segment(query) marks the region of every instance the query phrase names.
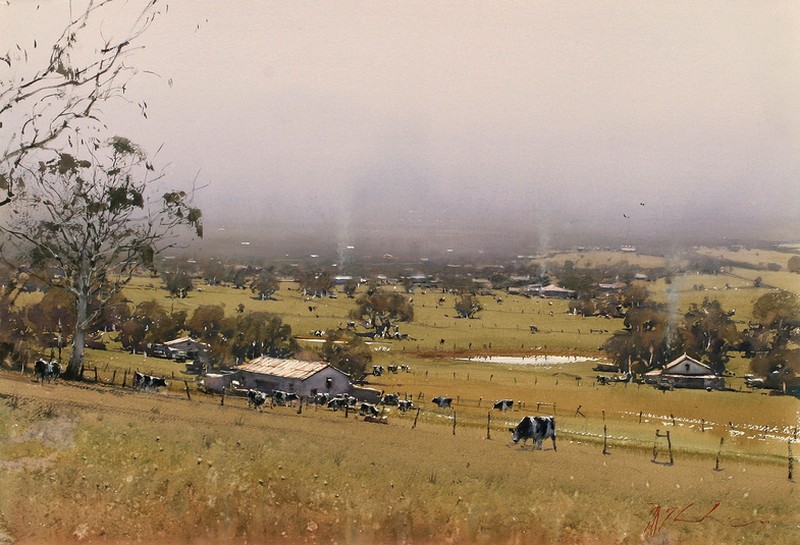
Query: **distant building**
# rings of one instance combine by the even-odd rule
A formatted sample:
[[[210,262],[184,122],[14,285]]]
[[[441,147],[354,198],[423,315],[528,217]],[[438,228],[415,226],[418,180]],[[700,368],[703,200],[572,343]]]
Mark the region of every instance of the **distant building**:
[[[607,293],[617,293],[621,292],[626,288],[626,284],[622,282],[614,282],[612,283],[601,283],[597,284],[597,288],[598,292]]]
[[[676,388],[721,389],[725,387],[724,378],[719,374],[714,372],[711,367],[691,357],[685,353],[660,369],[651,371],[645,374],[645,381],[649,383],[668,384]]]
[[[560,287],[554,284],[550,284],[543,287],[539,290],[539,294],[543,297],[548,298],[555,298],[566,299],[575,298],[577,294],[575,291]]]

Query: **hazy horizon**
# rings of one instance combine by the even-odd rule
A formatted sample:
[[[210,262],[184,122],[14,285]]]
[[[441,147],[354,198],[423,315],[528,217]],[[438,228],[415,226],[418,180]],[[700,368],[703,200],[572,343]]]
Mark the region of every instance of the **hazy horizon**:
[[[368,235],[402,242],[426,250],[426,237],[465,246],[500,244],[505,247],[547,247],[563,240],[653,240],[714,238],[797,239],[800,211],[800,4],[794,1],[645,3],[636,1],[400,3],[243,1],[224,3],[200,0],[168,4],[127,62],[142,71],[127,89],[133,104],[115,103],[102,108],[109,130],[129,137],[151,151],[163,146],[156,162],[168,165],[170,183],[201,186],[195,201],[203,210],[209,245],[222,239],[219,229],[251,231],[253,239],[317,237],[337,247]],[[64,25],[65,3],[43,1],[41,11],[24,2],[5,7],[12,39],[28,40]],[[137,116],[136,102],[147,101],[148,119]],[[101,26],[104,37],[114,33],[111,16]]]

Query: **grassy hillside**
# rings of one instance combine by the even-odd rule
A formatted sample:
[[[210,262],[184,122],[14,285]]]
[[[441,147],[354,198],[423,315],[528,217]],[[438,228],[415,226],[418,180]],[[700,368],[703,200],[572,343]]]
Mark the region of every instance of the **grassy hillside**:
[[[0,526],[19,543],[127,543],[140,540],[170,543],[510,543],[727,543],[745,539],[751,543],[793,543],[797,488],[787,477],[784,427],[795,424],[796,399],[718,392],[659,392],[634,386],[594,387],[566,376],[577,364],[541,369],[443,361],[426,369],[414,367],[413,373],[383,377],[382,388],[424,393],[416,428],[412,430],[415,414],[400,415],[390,410],[387,426],[325,410],[280,408],[251,411],[242,398],[194,396],[190,402],[178,393],[138,394],[126,389],[69,384],[38,384],[6,374],[0,376],[0,465]],[[511,444],[506,429],[539,400],[555,400],[559,430],[558,453],[547,442],[542,452]],[[492,415],[491,439],[486,439],[487,400],[504,395],[526,400],[524,411]],[[431,407],[427,396],[445,392],[459,398],[454,414]],[[670,430],[675,463],[669,466],[666,442],[660,439],[656,464],[651,460],[655,429]],[[720,437],[725,439],[719,471],[713,470]],[[609,455],[602,455],[603,424],[609,429]],[[761,432],[747,425],[769,424],[781,429]],[[706,432],[690,419],[705,415]],[[640,425],[637,408],[645,411]]]
[[[600,356],[597,348],[622,321],[568,315],[566,302],[497,294],[480,298],[485,310],[472,320],[454,318],[453,295],[416,290],[414,321],[399,327],[412,338],[375,344],[375,363],[411,365],[412,372],[373,377],[370,386],[411,397],[420,410],[402,414],[388,407],[386,425],[315,407],[248,409],[244,398],[202,394],[180,363],[118,351],[113,332],[105,334],[110,350],[87,350],[86,382],[39,384],[18,369],[0,369],[0,543],[274,543],[388,544],[715,543],[787,544],[796,542],[798,488],[789,478],[788,448],[797,449],[798,399],[744,389],[740,378],[729,378],[730,391],[662,391],[634,384],[597,385],[589,357]],[[155,298],[167,308],[191,310],[203,304],[223,304],[230,315],[239,307],[278,313],[298,335],[345,325],[354,300],[344,297],[306,300],[293,282],[284,282],[273,301],[257,301],[249,291],[209,285],[183,299],[169,298],[157,279],[137,278],[125,291],[134,303]],[[686,275],[647,284],[654,296],[681,311],[704,297],[717,298],[744,323],[755,299],[776,284],[799,292],[795,274],[737,269],[726,275]],[[547,441],[542,452],[511,444],[509,429],[525,414],[556,414],[558,452]],[[136,369],[168,377],[170,386],[159,392],[132,392],[129,373]],[[475,355],[525,355],[527,365],[476,360]],[[490,403],[501,398],[514,399],[514,412],[491,412]],[[453,411],[438,409],[429,401],[438,394],[455,398]],[[544,362],[543,354],[579,355],[563,365]],[[675,463],[669,465],[666,439],[655,435],[669,430]],[[729,368],[741,375],[748,361],[734,358]],[[762,274],[766,287],[752,288],[753,273]]]

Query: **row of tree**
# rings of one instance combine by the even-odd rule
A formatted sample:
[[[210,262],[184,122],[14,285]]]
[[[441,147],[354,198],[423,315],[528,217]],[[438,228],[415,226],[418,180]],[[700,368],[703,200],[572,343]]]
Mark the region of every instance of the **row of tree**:
[[[800,298],[795,294],[785,291],[772,291],[758,298],[753,307],[753,320],[740,332],[733,318],[734,312],[723,309],[719,301],[706,298],[699,304],[692,304],[685,313],[679,313],[667,305],[647,298],[622,309],[624,313],[624,329],[616,332],[605,342],[603,349],[620,368],[640,373],[662,366],[685,352],[707,363],[717,372],[724,373],[732,351],[739,351],[751,359],[750,367],[753,372],[765,376],[778,373],[789,379],[800,373]]]

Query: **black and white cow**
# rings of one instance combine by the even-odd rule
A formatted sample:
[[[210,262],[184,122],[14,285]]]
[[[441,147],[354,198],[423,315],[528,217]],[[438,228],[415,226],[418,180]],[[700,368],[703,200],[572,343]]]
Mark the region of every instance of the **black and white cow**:
[[[329,400],[327,404],[327,408],[336,411],[340,409],[344,409],[348,404],[346,399],[339,397],[334,397]]]
[[[440,408],[451,408],[453,398],[439,396],[432,398],[431,402],[435,404]]]
[[[53,361],[49,362],[45,360],[40,358],[35,361],[34,366],[34,373],[37,378],[42,382],[46,381],[50,381],[54,376],[53,367]]]
[[[533,440],[535,449],[541,450],[543,440],[551,437],[553,445],[553,450],[557,452],[556,443],[556,431],[555,418],[551,416],[542,417],[540,416],[526,416],[514,427],[509,429],[512,434],[512,439],[515,444],[522,440],[524,445],[529,438]]]
[[[272,399],[276,405],[284,406],[288,405],[294,407],[295,403],[299,400],[298,394],[291,392],[287,392],[279,390],[274,390],[272,393]]]
[[[411,400],[398,400],[397,407],[398,405],[398,410],[402,412],[405,412],[414,408],[413,401]]]
[[[377,366],[373,366],[372,373],[374,376],[378,376],[378,377],[384,374],[385,370],[383,366],[381,365],[375,365]]]
[[[514,403],[513,399],[503,399],[495,402],[492,408],[504,412],[513,409]]]
[[[136,371],[134,374],[132,386],[134,390],[149,389],[155,389],[159,387],[166,387],[167,383],[166,379],[162,377],[156,377],[151,375],[147,375]]]
[[[316,406],[326,405],[331,400],[330,394],[326,393],[318,393],[314,395],[313,401]]]
[[[359,414],[362,416],[367,416],[378,417],[380,414],[380,410],[373,404],[362,402],[359,408]]]
[[[380,403],[387,406],[397,406],[399,401],[399,394],[396,393],[392,394],[384,394],[381,399]]]
[[[261,409],[268,397],[266,393],[251,389],[247,391],[248,402],[248,406],[252,408]]]
[[[343,409],[349,407],[354,408],[357,402],[356,398],[346,393],[342,393],[335,396],[331,398],[327,405],[328,409],[332,409],[335,411],[339,409]]]

